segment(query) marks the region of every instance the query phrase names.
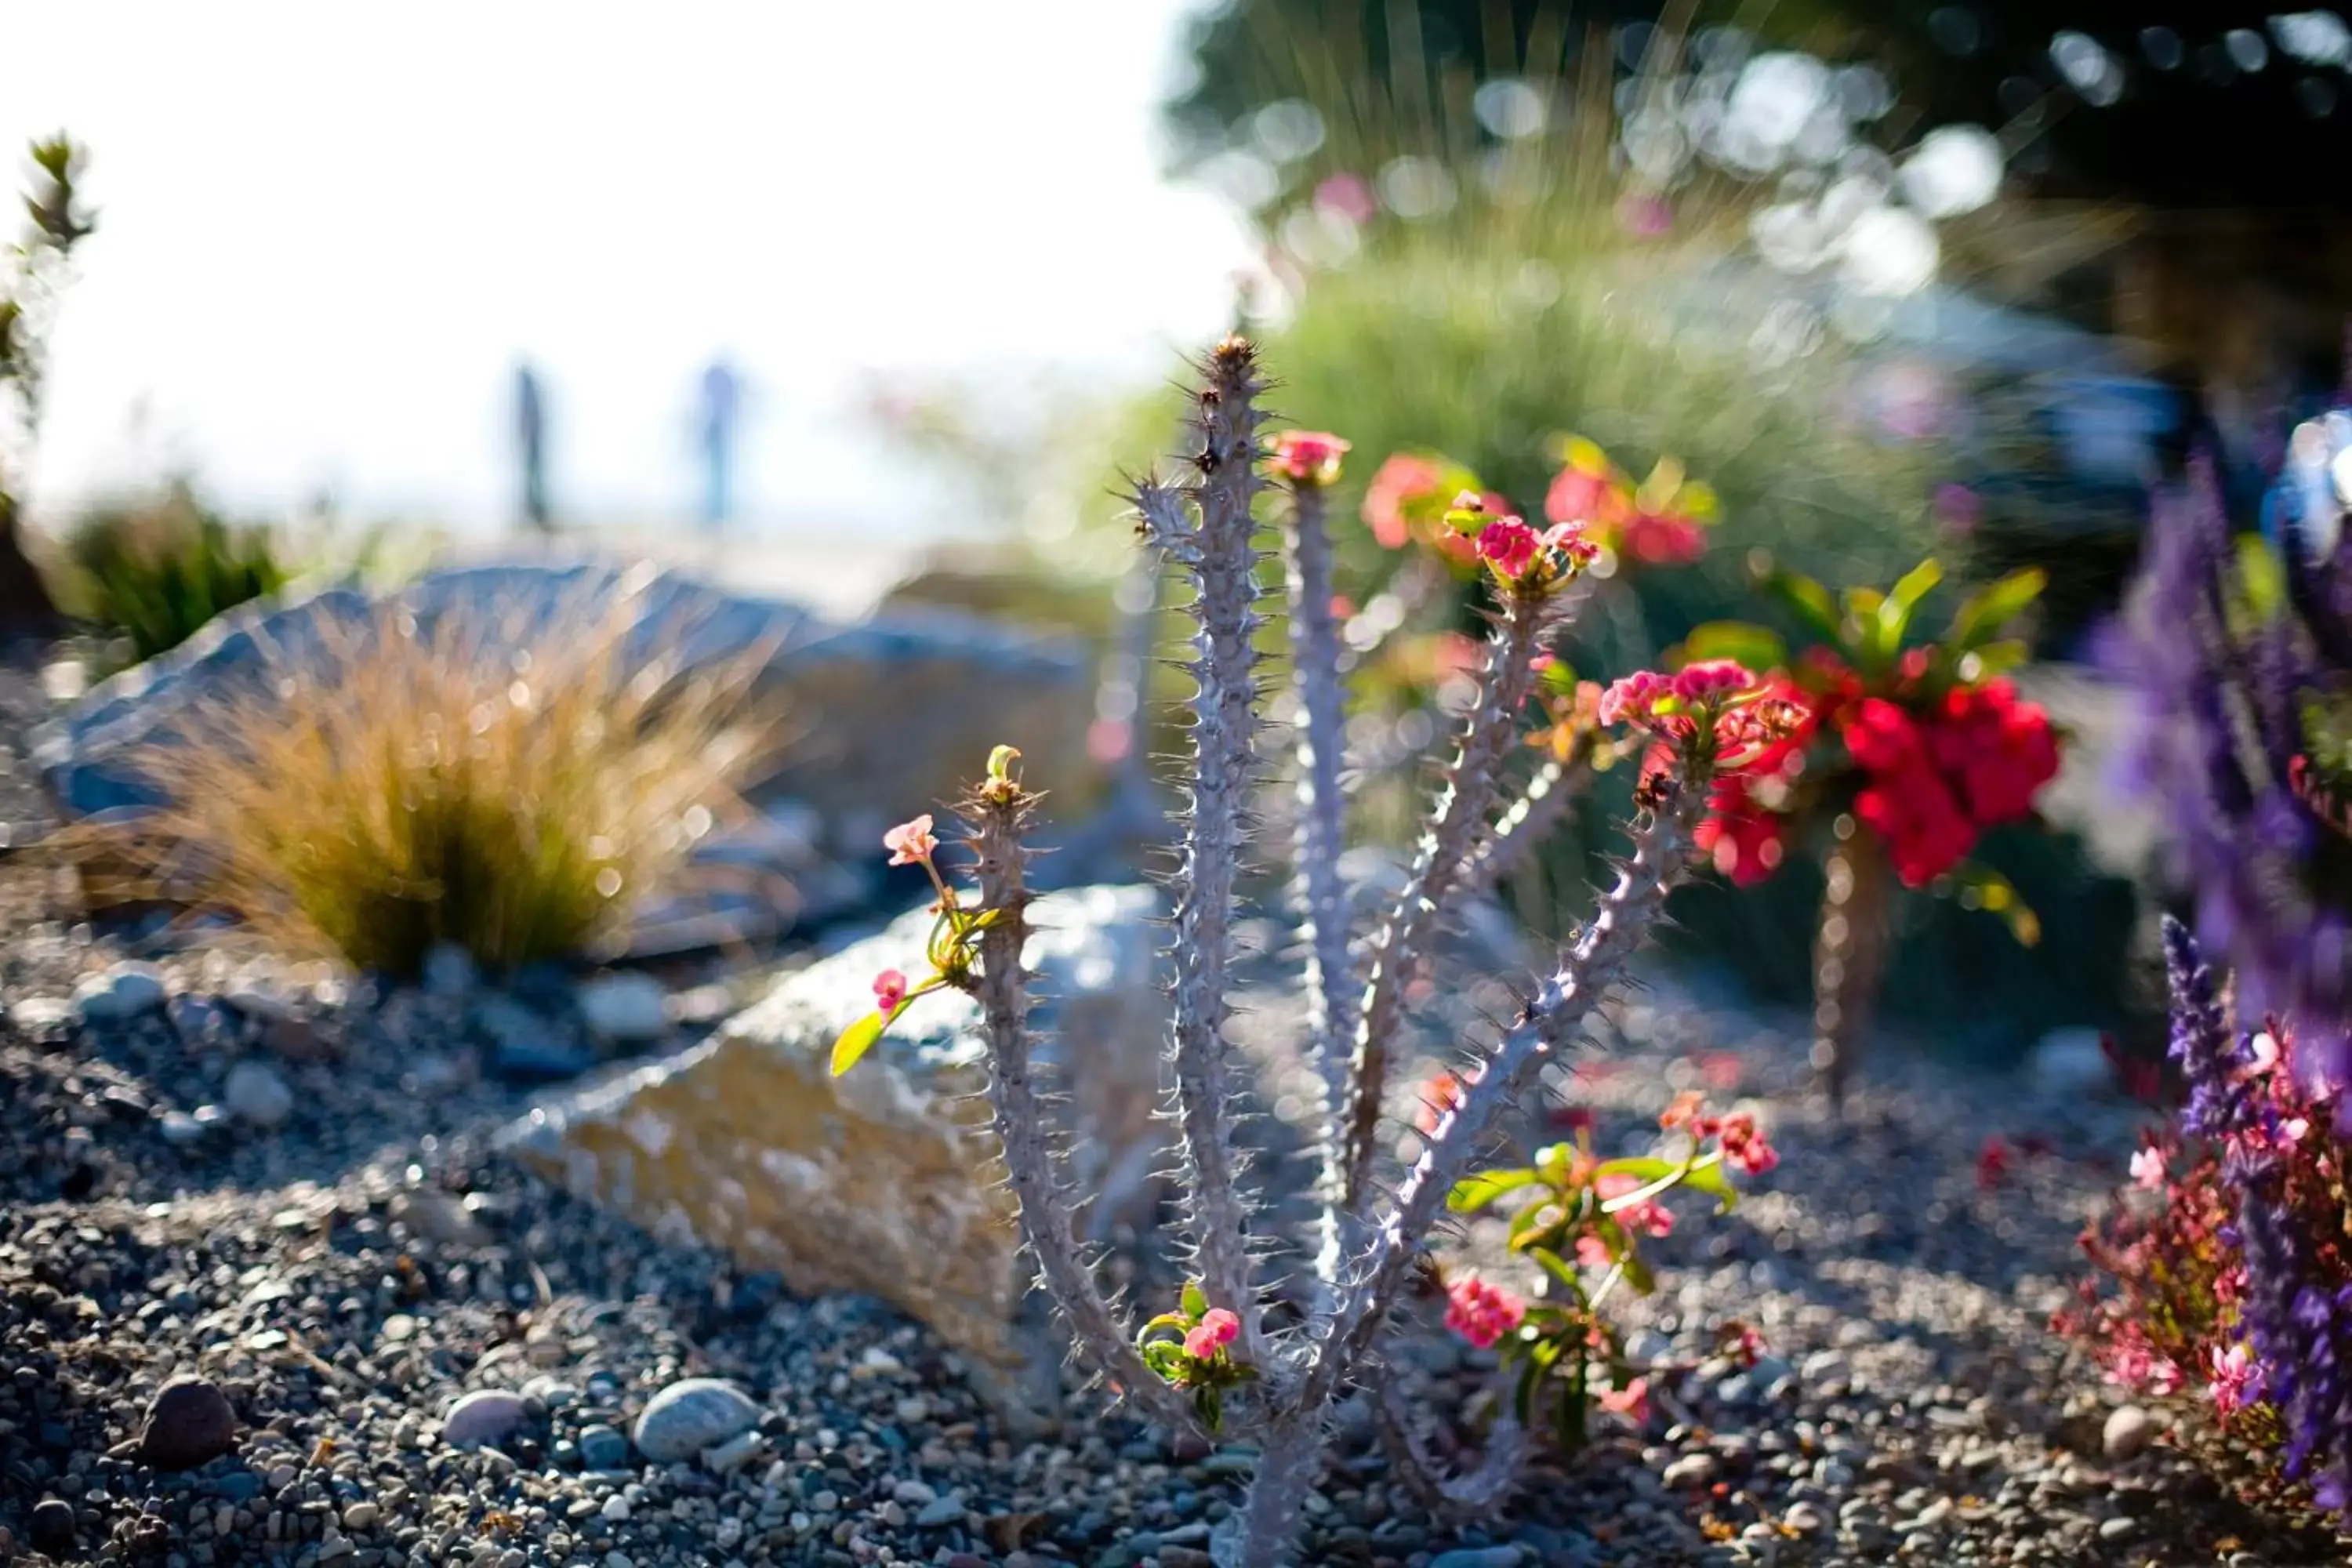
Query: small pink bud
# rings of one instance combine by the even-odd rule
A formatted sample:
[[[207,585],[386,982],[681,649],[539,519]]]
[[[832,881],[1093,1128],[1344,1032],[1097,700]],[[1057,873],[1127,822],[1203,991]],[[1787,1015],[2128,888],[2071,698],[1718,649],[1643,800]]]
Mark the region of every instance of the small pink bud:
[[[880,973],[872,984],[878,1009],[886,1017],[893,1013],[904,1003],[908,988],[907,975],[896,969],[888,969]]]

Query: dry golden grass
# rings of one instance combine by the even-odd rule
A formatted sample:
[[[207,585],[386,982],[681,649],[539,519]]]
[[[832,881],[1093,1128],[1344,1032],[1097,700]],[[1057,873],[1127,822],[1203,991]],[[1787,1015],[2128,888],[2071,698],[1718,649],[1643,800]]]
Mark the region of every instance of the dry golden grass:
[[[778,728],[751,695],[766,650],[757,648],[715,669],[686,675],[663,655],[646,664],[622,623],[553,615],[534,633],[445,623],[427,632],[397,605],[334,636],[322,655],[274,659],[260,679],[211,700],[129,759],[168,799],[161,809],[86,840],[85,875],[94,894],[121,893],[232,916],[275,949],[334,957],[360,969],[412,976],[436,942],[460,945],[489,971],[586,952],[616,934],[639,901],[677,886],[698,841],[742,808],[738,791],[772,758]]]

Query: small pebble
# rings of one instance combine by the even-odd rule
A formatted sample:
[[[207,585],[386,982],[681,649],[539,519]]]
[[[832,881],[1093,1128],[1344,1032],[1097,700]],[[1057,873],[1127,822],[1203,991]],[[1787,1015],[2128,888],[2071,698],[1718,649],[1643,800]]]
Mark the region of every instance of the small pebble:
[[[2103,1452],[2111,1462],[2123,1463],[2135,1458],[2147,1448],[2154,1436],[2156,1425],[2152,1417],[2138,1406],[2127,1405],[2116,1409],[2108,1417],[2103,1430]]]

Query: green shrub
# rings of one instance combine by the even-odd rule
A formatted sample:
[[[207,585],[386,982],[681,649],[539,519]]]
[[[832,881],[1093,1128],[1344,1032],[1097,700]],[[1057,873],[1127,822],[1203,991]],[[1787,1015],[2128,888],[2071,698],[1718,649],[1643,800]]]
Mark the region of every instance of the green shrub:
[[[183,481],[151,500],[101,506],[72,522],[59,548],[58,597],[68,613],[128,643],[134,658],[142,661],[180,645],[221,612],[283,588],[293,574],[267,529],[229,521],[209,507]]]

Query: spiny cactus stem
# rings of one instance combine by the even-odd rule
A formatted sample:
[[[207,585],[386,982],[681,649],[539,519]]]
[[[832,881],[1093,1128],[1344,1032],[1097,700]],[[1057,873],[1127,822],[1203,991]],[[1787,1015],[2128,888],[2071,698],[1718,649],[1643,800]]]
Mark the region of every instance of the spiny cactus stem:
[[[1370,1186],[1391,1047],[1401,1025],[1406,987],[1425,955],[1425,944],[1452,907],[1465,863],[1482,832],[1496,793],[1496,776],[1532,687],[1534,658],[1557,616],[1541,598],[1510,593],[1487,643],[1478,702],[1465,721],[1459,751],[1436,798],[1408,885],[1373,939],[1370,969],[1359,1015],[1339,1140],[1331,1152],[1338,1167],[1328,1173],[1325,1262],[1333,1263],[1332,1247],[1351,1216],[1360,1215]]]
[[[1362,1363],[1412,1259],[1428,1237],[1448,1194],[1468,1171],[1497,1118],[1524,1094],[1544,1061],[1574,1037],[1661,911],[1666,896],[1685,871],[1692,832],[1708,795],[1705,779],[1685,779],[1671,799],[1633,830],[1634,848],[1591,922],[1530,1004],[1523,1020],[1505,1035],[1481,1072],[1445,1113],[1398,1191],[1392,1211],[1371,1242],[1370,1252],[1341,1292],[1301,1392],[1310,1405],[1328,1399]]]
[[[982,907],[1007,911],[1003,919],[982,934],[975,992],[992,1068],[987,1092],[1024,1241],[1035,1257],[1047,1293],[1072,1325],[1077,1353],[1152,1417],[1183,1433],[1200,1430],[1193,1405],[1150,1368],[1100,1290],[1076,1243],[1072,1214],[1055,1171],[1045,1115],[1032,1074],[1027,976],[1021,959],[1026,941],[1024,823],[1036,797],[1009,792],[993,797],[980,794],[966,803]]]
[[[1198,522],[1187,567],[1194,582],[1195,647],[1191,817],[1178,883],[1172,1035],[1178,1113],[1191,1213],[1187,1216],[1203,1289],[1215,1305],[1233,1310],[1241,1321],[1235,1359],[1268,1370],[1235,1144],[1225,1025],[1234,893],[1249,791],[1255,779],[1256,571],[1252,500],[1259,487],[1255,352],[1241,339],[1229,339],[1212,353],[1195,417]]]
[[[1344,753],[1344,695],[1339,678],[1341,647],[1332,597],[1332,558],[1326,523],[1326,494],[1319,484],[1297,483],[1288,487],[1292,503],[1288,574],[1292,661],[1302,714],[1298,733],[1297,859],[1308,942],[1307,973],[1309,1032],[1325,1088],[1325,1118],[1336,1117],[1344,1101],[1347,1068],[1358,1001],[1349,951],[1348,904],[1338,865],[1344,847],[1344,802],[1339,784]]]
[[[1534,849],[1559,825],[1592,774],[1580,753],[1570,762],[1548,759],[1474,851],[1464,876],[1465,888],[1483,891],[1521,868]]]
[[[1433,1510],[1468,1514],[1489,1514],[1508,1500],[1533,1445],[1527,1431],[1507,1414],[1497,1418],[1488,1434],[1487,1446],[1477,1465],[1468,1471],[1452,1473],[1422,1442],[1415,1415],[1392,1377],[1381,1383],[1371,1404],[1375,1428],[1392,1461],[1409,1487]]]

